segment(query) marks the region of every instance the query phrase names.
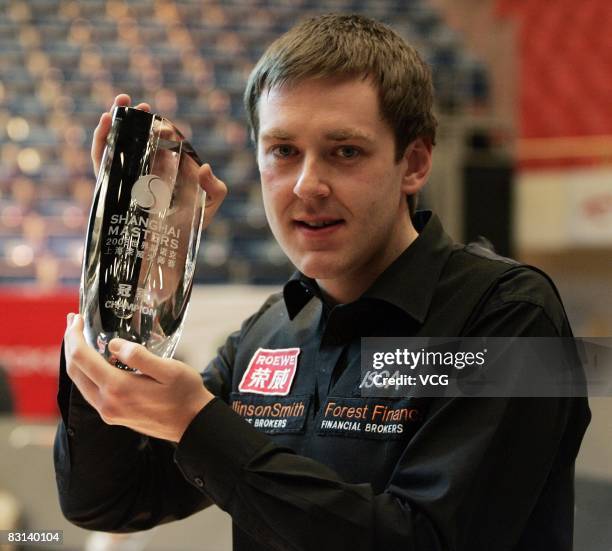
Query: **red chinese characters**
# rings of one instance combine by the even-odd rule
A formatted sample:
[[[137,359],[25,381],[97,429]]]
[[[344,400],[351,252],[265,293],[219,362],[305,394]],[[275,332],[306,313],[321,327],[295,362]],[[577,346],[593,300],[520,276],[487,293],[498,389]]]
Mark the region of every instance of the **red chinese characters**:
[[[272,349],[259,348],[253,356],[243,376],[238,388],[239,392],[285,396],[289,393],[296,372],[300,348]]]

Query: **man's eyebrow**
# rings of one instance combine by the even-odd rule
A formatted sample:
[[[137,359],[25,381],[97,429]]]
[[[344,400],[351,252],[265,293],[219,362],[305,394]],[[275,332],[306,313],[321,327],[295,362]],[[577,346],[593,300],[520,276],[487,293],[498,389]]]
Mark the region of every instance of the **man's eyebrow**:
[[[340,129],[334,130],[325,134],[325,138],[330,140],[337,141],[343,141],[355,139],[363,140],[369,142],[374,142],[374,139],[368,134],[361,131],[357,129],[347,128]]]
[[[272,128],[267,130],[261,134],[261,139],[270,139],[283,140],[290,141],[295,139],[294,135],[286,131],[279,128]]]
[[[329,140],[336,141],[345,141],[353,139],[357,139],[369,142],[375,142],[374,138],[368,134],[360,130],[351,128],[342,128],[327,132],[324,137]],[[280,128],[272,128],[261,133],[260,139],[265,140],[274,140],[291,141],[296,139],[294,134]]]

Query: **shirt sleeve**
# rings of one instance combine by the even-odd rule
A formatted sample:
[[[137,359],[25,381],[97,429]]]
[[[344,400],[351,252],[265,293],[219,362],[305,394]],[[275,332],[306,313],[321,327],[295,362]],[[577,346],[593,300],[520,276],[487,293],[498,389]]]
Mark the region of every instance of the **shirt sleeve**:
[[[66,373],[64,350],[61,349],[58,401],[61,417],[54,444],[54,462],[60,505],[66,518],[83,528],[108,531],[123,532],[147,529],[159,524],[183,518],[204,508],[212,503],[210,497],[186,481],[174,461],[175,445],[170,442],[145,436],[125,427],[107,425],[81,395]],[[233,359],[242,333],[279,297],[273,294],[257,312],[243,323],[241,330],[231,334],[202,374],[203,381],[212,393],[226,400],[229,392]]]
[[[62,418],[59,423],[54,443],[54,460],[57,486],[62,513],[72,522],[86,529],[123,532],[144,530],[156,525],[185,517],[211,504],[211,500],[187,482],[173,462],[175,447],[172,443],[142,435],[126,427],[106,425],[94,408],[88,404],[66,374],[64,353],[62,348],[58,402]],[[173,504],[171,510],[166,506],[169,501]]]
[[[376,495],[369,484],[350,484],[326,466],[281,447],[237,416],[227,405],[216,399],[199,413],[188,428],[176,450],[175,459],[187,479],[230,514],[237,526],[267,548],[281,550],[383,549],[387,551],[499,550],[516,548],[538,506],[539,498],[550,484],[564,487],[560,499],[567,501],[567,526],[554,526],[549,529],[567,533],[554,539],[571,539],[573,464],[586,425],[583,418],[573,427],[569,422],[571,416],[579,413],[572,398],[453,398],[433,400],[427,420],[408,444],[384,492]],[[511,297],[492,302],[468,334],[483,336],[555,336],[560,333],[541,306]],[[561,544],[553,549],[570,549]]]

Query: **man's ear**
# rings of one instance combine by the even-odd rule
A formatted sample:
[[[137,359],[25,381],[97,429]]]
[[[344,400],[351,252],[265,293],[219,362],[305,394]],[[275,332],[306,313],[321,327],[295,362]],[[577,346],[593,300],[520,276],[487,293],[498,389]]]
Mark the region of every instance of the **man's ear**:
[[[424,138],[417,138],[407,146],[405,154],[406,168],[402,183],[402,191],[407,195],[413,195],[419,192],[426,182],[431,171],[432,163],[432,145],[431,140]]]

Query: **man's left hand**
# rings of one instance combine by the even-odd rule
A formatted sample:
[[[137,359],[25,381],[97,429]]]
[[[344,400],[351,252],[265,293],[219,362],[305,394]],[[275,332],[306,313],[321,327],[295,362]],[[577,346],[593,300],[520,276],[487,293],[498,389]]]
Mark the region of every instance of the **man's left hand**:
[[[109,342],[109,349],[120,362],[140,372],[134,373],[118,369],[110,364],[97,352],[86,343],[83,332],[83,318],[79,315],[69,314],[66,332],[64,337],[67,373],[87,401],[96,409],[103,421],[110,425],[122,425],[146,435],[178,443],[187,427],[200,410],[215,397],[206,389],[198,372],[186,364],[176,360],[159,358],[141,345],[117,338]]]

